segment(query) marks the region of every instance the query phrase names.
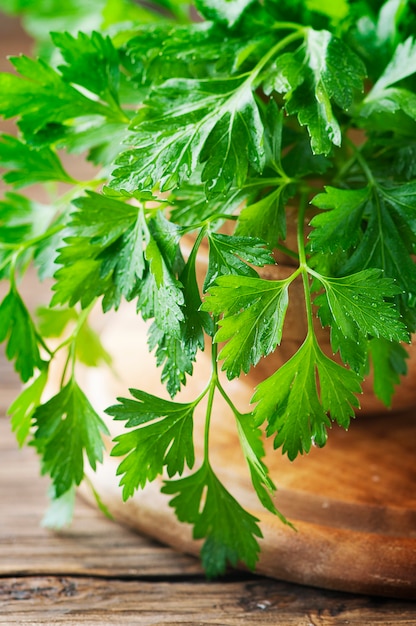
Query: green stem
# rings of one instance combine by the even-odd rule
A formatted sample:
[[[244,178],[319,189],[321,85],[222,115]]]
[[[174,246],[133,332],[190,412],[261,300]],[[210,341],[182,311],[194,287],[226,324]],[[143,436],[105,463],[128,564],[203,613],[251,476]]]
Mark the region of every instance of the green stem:
[[[218,353],[217,344],[212,343],[211,351],[212,371],[208,394],[206,414],[204,434],[204,463],[209,466],[209,438],[211,421],[215,391],[218,385],[218,370],[217,359]]]
[[[296,260],[297,261],[299,261],[299,254],[283,245],[282,245],[278,243],[272,245],[277,250],[290,257]]]
[[[257,64],[251,72],[249,78],[247,82],[253,83],[257,78],[260,73],[266,64],[281,50],[285,48],[293,42],[299,39],[304,38],[305,34],[304,35],[305,28],[295,24],[291,24],[291,26],[288,22],[285,28],[296,28],[295,32],[288,35],[275,44],[269,51]]]
[[[304,222],[307,204],[307,196],[304,192],[300,198],[299,207],[297,233],[297,240],[299,256],[299,269],[302,275],[304,291],[308,329],[309,335],[313,330],[313,312],[312,307],[310,286],[309,281],[308,266],[306,257],[306,253],[304,241]]]
[[[291,178],[290,176],[282,175],[282,176],[266,178],[267,177],[252,180],[248,179],[244,185],[242,185],[241,189],[249,189],[253,187],[261,186],[262,187],[270,185],[271,186],[276,186],[280,187],[285,186],[291,183],[296,183],[298,182],[296,178]]]
[[[273,30],[297,30],[301,29],[299,23],[279,21],[280,22],[274,22],[276,23],[272,26]]]
[[[67,357],[65,361],[61,378],[61,386],[63,388],[68,368],[71,363],[71,378],[74,378],[75,374],[76,358],[76,346],[79,333],[87,319],[96,301],[93,301],[84,309],[80,313],[73,331],[69,337],[59,344],[55,350],[51,354],[52,358],[61,350],[67,346],[69,346]]]
[[[360,149],[350,140],[346,137],[346,141],[352,149],[354,153],[356,159],[360,165],[368,181],[371,185],[375,184],[375,180],[372,172],[366,160],[363,156]]]
[[[241,413],[236,407],[221,384],[218,379],[217,383],[217,387],[221,395],[228,405],[237,419],[242,415]]]

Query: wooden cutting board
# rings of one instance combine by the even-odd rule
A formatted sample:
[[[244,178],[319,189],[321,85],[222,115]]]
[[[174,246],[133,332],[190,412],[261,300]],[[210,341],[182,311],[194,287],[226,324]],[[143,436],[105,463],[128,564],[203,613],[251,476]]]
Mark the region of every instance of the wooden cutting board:
[[[295,524],[297,533],[262,508],[253,492],[245,463],[239,451],[233,415],[223,401],[216,404],[212,436],[212,463],[221,478],[236,498],[259,519],[264,538],[261,542],[261,555],[257,569],[259,573],[289,581],[332,589],[379,595],[416,598],[416,469],[415,456],[416,434],[416,411],[391,412],[384,415],[358,416],[347,433],[334,425],[327,446],[291,462],[269,446],[267,462],[278,489],[275,500],[280,511]],[[113,404],[116,396],[128,397],[128,387],[142,388],[151,393],[165,393],[159,381],[159,374],[146,348],[146,326],[128,310],[122,323],[119,312],[113,323],[110,315],[101,331],[103,341],[115,358],[116,377],[109,369],[84,371],[84,387],[92,401],[101,408]],[[122,502],[115,471],[116,461],[110,458],[91,477],[95,487],[117,520],[182,551],[197,554],[202,544],[193,540],[191,527],[177,521],[166,496],[159,493],[160,483],[152,483],[126,503]],[[199,361],[193,384],[179,397],[183,401],[193,398],[206,385],[210,360],[207,354]],[[231,382],[232,395],[241,411],[247,409],[252,389],[244,379]],[[203,424],[202,415],[196,415],[197,449]],[[90,497],[84,488],[84,496]]]

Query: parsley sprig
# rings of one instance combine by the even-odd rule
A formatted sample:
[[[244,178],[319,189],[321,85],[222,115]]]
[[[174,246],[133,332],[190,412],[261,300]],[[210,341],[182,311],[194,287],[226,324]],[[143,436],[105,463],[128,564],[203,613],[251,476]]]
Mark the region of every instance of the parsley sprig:
[[[358,410],[362,382],[372,366],[375,394],[390,406],[396,385],[406,370],[406,344],[415,330],[416,174],[415,23],[411,1],[382,3],[337,1],[326,3],[245,0],[219,3],[215,0],[135,2],[101,0],[90,7],[50,0],[25,8],[26,22],[38,36],[40,58],[12,57],[13,71],[0,74],[0,116],[17,119],[17,133],[0,136],[0,163],[8,190],[0,204],[0,275],[8,284],[0,308],[0,338],[26,387],[8,410],[19,444],[29,442],[39,453],[42,472],[51,476],[53,505],[45,521],[62,526],[72,515],[75,491],[87,472],[102,461],[109,431],[82,389],[78,363],[94,366],[111,361],[88,319],[98,305],[105,312],[131,305],[149,324],[149,347],[169,396],[160,398],[136,387],[106,410],[108,415],[125,426],[112,443],[124,499],[156,479],[180,521],[192,525],[195,539],[204,539],[201,557],[209,577],[241,562],[254,569],[261,547],[261,527],[254,511],[247,511],[231,492],[212,451],[218,398],[225,403],[260,505],[289,525],[278,505],[277,478],[269,474],[263,439],[266,435],[291,459],[325,443],[332,424],[347,428]],[[304,294],[296,314],[304,317],[306,330],[292,356],[253,388],[252,403],[240,412],[227,382],[247,374],[283,344],[295,288]],[[31,265],[52,284],[50,302],[34,313],[24,301],[21,282]],[[211,370],[201,392],[186,402],[174,398],[194,374],[194,365],[203,350],[210,351]],[[63,162],[62,153],[84,154],[97,173],[79,180]],[[34,185],[43,185],[51,201],[41,204],[31,199]],[[326,354],[316,323],[328,328],[332,353]],[[59,368],[60,388],[49,392],[50,372]],[[283,261],[287,268],[278,278],[272,273]],[[201,441],[195,423],[203,421]],[[10,9],[10,3],[0,0],[0,8]],[[99,506],[106,508],[91,484]]]

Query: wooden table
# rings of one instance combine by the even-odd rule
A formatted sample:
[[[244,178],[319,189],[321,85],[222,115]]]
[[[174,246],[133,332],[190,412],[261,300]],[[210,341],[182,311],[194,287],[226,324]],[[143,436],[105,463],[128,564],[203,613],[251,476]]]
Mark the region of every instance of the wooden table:
[[[47,502],[46,493],[48,481],[39,477],[38,463],[33,449],[19,450],[12,434],[5,412],[18,387],[18,381],[3,357],[0,361],[0,551],[0,624],[78,624],[82,625],[133,624],[222,624],[270,624],[316,626],[416,625],[416,603],[318,590],[246,574],[232,572],[220,580],[207,583],[196,559],[181,554],[147,539],[105,518],[96,510],[80,500],[72,528],[57,534],[40,527]]]

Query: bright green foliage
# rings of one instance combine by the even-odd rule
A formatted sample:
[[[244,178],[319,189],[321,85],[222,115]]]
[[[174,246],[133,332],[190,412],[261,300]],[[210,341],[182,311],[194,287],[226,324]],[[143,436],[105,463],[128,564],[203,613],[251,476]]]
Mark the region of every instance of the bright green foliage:
[[[313,198],[313,204],[321,209],[327,209],[327,212],[319,213],[312,219],[311,224],[314,228],[310,234],[311,247],[313,251],[333,252],[339,250],[345,250],[357,244],[360,240],[360,232],[359,228],[365,208],[371,197],[371,192],[368,186],[361,189],[347,190],[327,187],[324,194],[319,194]]]
[[[41,182],[54,181],[69,183],[74,182],[72,178],[67,174],[63,168],[59,159],[53,151],[49,147],[37,148],[33,148],[25,143],[9,135],[2,135],[0,138],[0,165],[10,170],[4,176],[5,182],[12,184],[16,187],[21,187]]]
[[[97,462],[102,462],[104,445],[102,436],[109,433],[104,423],[94,410],[86,397],[75,381],[71,380],[61,391],[45,403],[38,406],[34,413],[33,418],[36,430],[34,436],[33,444],[42,458],[42,472],[51,475],[57,498],[76,485],[80,484],[84,476],[84,451],[92,468],[95,469]]]
[[[293,193],[292,179],[287,175],[282,165],[282,135],[283,111],[279,110],[275,102],[271,100],[266,110],[265,123],[265,139],[266,168],[270,169],[270,188],[265,185],[265,191],[261,196],[255,195],[256,201],[252,202],[248,199],[239,216],[236,234],[256,236],[266,241],[273,248],[277,241],[286,239],[286,219],[285,206],[288,199]]]
[[[333,144],[341,145],[341,130],[332,106],[332,100],[342,109],[348,110],[353,102],[354,91],[362,89],[362,80],[365,75],[365,67],[357,56],[337,38],[327,31],[316,31],[310,28],[307,32],[304,51],[297,53],[288,53],[279,57],[273,70],[268,77],[267,92],[276,91],[286,94],[286,109],[289,114],[297,114],[301,125],[306,125],[310,134],[313,152],[317,154],[330,152]]]
[[[269,475],[268,469],[262,460],[265,455],[262,439],[262,431],[254,422],[253,415],[250,413],[237,416],[237,427],[242,449],[250,470],[252,482],[260,501],[265,508],[271,512],[278,515],[286,524],[287,522],[283,517],[277,510],[271,497],[276,488]]]
[[[204,284],[204,291],[207,291],[212,283],[220,276],[231,274],[250,276],[257,276],[256,272],[248,263],[261,267],[265,265],[273,263],[273,258],[269,249],[267,249],[265,242],[259,239],[251,237],[240,237],[211,233],[208,235],[209,247],[209,261],[208,268]]]
[[[208,19],[221,23],[225,23],[229,26],[233,26],[242,16],[245,11],[249,10],[250,5],[254,4],[254,0],[229,0],[226,2],[221,2],[210,0],[196,0],[196,5],[200,12]]]
[[[16,433],[16,438],[20,446],[24,444],[29,436],[33,415],[36,408],[41,402],[41,398],[47,381],[47,370],[43,369],[40,374],[30,385],[26,386],[17,398],[13,402],[8,409],[8,413],[11,417],[11,422],[12,430]]]
[[[223,312],[224,316],[219,322],[219,328],[214,338],[216,342],[228,341],[219,354],[219,359],[224,359],[223,368],[227,373],[229,379],[239,376],[242,369],[246,374],[252,365],[256,365],[261,358],[271,353],[281,341],[284,320],[288,304],[288,287],[289,281],[280,280],[261,280],[257,278],[240,276],[222,276],[217,280],[215,285],[210,288],[211,297],[205,301],[203,309],[219,315]]]
[[[198,350],[203,350],[205,343],[204,331],[211,335],[213,334],[213,325],[210,316],[201,310],[201,298],[197,282],[195,265],[198,247],[196,242],[186,263],[179,275],[180,282],[183,286],[183,318],[180,312],[179,335],[165,330],[155,321],[152,325],[149,332],[149,346],[150,350],[156,349],[155,353],[157,365],[163,367],[161,379],[165,384],[170,395],[174,396],[186,382],[186,374],[192,375],[193,366]]]
[[[26,30],[34,37],[38,51],[47,58],[53,55],[54,49],[50,43],[50,32],[69,32],[74,35],[82,31],[89,32],[103,28],[117,28],[118,23],[128,24],[132,27],[136,22],[143,23],[155,22],[164,18],[160,13],[160,7],[165,7],[181,19],[183,15],[182,0],[157,0],[146,2],[146,7],[138,4],[132,0],[96,0],[92,3],[87,3],[81,0],[39,0],[35,3],[31,0],[0,0],[0,10],[21,16]]]
[[[238,235],[255,235],[268,242],[272,248],[279,240],[283,239],[286,232],[286,218],[284,210],[285,201],[289,195],[286,186],[282,185],[272,191],[252,204],[249,204],[242,210],[237,231]]]
[[[261,532],[256,519],[232,497],[209,464],[218,395],[227,404],[259,503],[286,523],[278,508],[277,477],[269,475],[262,438],[267,433],[290,459],[324,443],[333,421],[345,429],[358,408],[362,380],[371,372],[376,393],[388,406],[407,363],[403,343],[416,331],[416,94],[415,0],[353,1],[343,0],[162,0],[139,3],[128,0],[98,0],[93,4],[75,0],[0,0],[0,8],[24,15],[24,22],[38,37],[40,58],[11,57],[12,71],[0,74],[0,116],[16,120],[16,132],[0,138],[0,163],[4,184],[22,188],[42,184],[48,207],[11,192],[0,203],[0,276],[10,282],[0,309],[0,338],[22,379],[30,383],[11,406],[12,425],[20,444],[31,439],[41,456],[42,472],[50,474],[54,503],[47,522],[60,526],[71,517],[76,487],[83,478],[85,455],[93,468],[102,457],[103,423],[77,385],[78,362],[93,366],[111,361],[87,318],[96,304],[106,312],[130,304],[149,325],[148,344],[168,393],[173,398],[200,368],[195,366],[202,350],[210,350],[209,371],[194,401],[175,402],[150,395],[145,388],[108,409],[108,414],[126,423],[126,431],[115,440],[114,456],[121,457],[118,471],[125,499],[156,477],[169,477],[164,487],[179,518],[192,525],[195,538],[206,538],[201,556],[210,577],[222,572],[228,563],[256,566]],[[229,384],[218,373],[221,366],[229,380],[243,376],[284,343],[289,306],[301,319],[305,332],[294,355],[254,389],[253,408],[236,409]],[[25,273],[31,265],[51,286],[52,299],[35,324],[22,299]],[[202,464],[194,471],[194,411],[204,423]],[[324,353],[315,317],[329,332],[334,359]],[[64,152],[82,155],[89,162],[78,176]],[[49,371],[58,367],[58,391],[45,400]],[[275,269],[283,263],[279,280],[265,280]]]
[[[195,539],[205,538],[205,542],[201,551],[202,562],[208,577],[214,577],[224,573],[228,563],[235,566],[241,558],[249,567],[253,568],[260,548],[257,539],[262,536],[255,517],[244,510],[218,479],[209,464],[204,463],[201,468],[191,475],[177,480],[172,480],[165,483],[162,489],[163,493],[175,496],[170,502],[179,520],[194,525],[193,535]]]
[[[229,194],[225,197],[221,196],[216,196],[208,200],[204,191],[199,186],[188,184],[183,184],[178,191],[173,191],[170,197],[173,205],[171,218],[174,222],[186,227],[191,227],[196,223],[202,223],[206,220],[210,222],[212,229],[222,223],[225,216],[233,214],[240,206],[247,196],[246,192],[238,189],[230,190]]]
[[[42,205],[14,192],[8,192],[0,203],[0,273],[2,277],[10,275],[10,262],[14,263],[17,251],[19,252],[18,265],[22,265],[39,252],[40,248],[40,242],[44,240],[48,241],[52,232],[56,232],[53,222],[55,212],[53,207]]]
[[[194,452],[192,435],[193,429],[193,414],[195,403],[182,404],[164,400],[138,390],[131,389],[130,392],[135,400],[120,398],[120,404],[108,408],[106,412],[117,420],[126,421],[126,428],[139,427],[115,438],[116,445],[111,452],[113,456],[126,456],[119,466],[117,473],[123,475],[120,483],[123,487],[123,498],[126,499],[133,494],[135,490],[145,485],[147,481],[152,481],[166,468],[168,475],[172,476],[177,473],[182,474],[185,464],[191,469],[194,463]]]
[[[394,342],[390,342],[382,338],[373,338],[369,344],[369,351],[371,358],[374,376],[374,391],[381,401],[387,406],[391,406],[392,400],[396,386],[400,381],[400,376],[406,375],[408,354],[403,346]]]
[[[320,306],[319,315],[323,321],[331,317],[330,325],[338,328],[344,337],[360,342],[360,335],[382,337],[391,341],[408,341],[409,337],[407,329],[401,321],[399,311],[386,298],[397,295],[400,291],[391,279],[383,278],[382,270],[370,269],[342,278],[329,278],[321,276],[320,280],[325,290],[325,295],[318,296],[314,302]]]
[[[415,94],[404,87],[393,86],[410,76],[416,72],[416,42],[410,36],[407,40],[397,46],[395,52],[385,70],[374,85],[364,101],[361,113],[364,116],[368,116],[373,113],[382,112],[394,112],[401,109],[408,115],[416,120],[416,99]]]
[[[38,133],[43,132],[50,126],[52,130],[59,124],[86,115],[106,115],[109,110],[103,105],[90,99],[83,95],[74,87],[63,81],[61,75],[41,60],[33,60],[25,56],[11,58],[11,62],[22,77],[12,74],[0,74],[0,112],[5,118],[20,116],[19,126],[28,138],[34,139]]]
[[[88,323],[87,320],[81,320],[81,316],[74,308],[54,308],[40,307],[37,311],[38,328],[41,335],[45,338],[53,337],[56,338],[62,337],[65,332],[70,335],[69,328],[76,326],[76,335],[75,348],[76,358],[82,363],[90,367],[95,367],[102,363],[111,363],[111,357],[104,347],[101,343],[99,336]]]
[[[203,336],[201,336],[201,327],[198,320],[197,325],[191,328],[193,339],[186,343],[186,338],[187,331],[183,323],[180,328],[180,336],[176,337],[164,332],[154,323],[150,326],[148,343],[150,351],[155,350],[156,363],[158,367],[163,367],[161,374],[161,380],[166,386],[168,393],[173,397],[180,389],[182,385],[186,383],[186,375],[192,374],[197,348],[203,348]]]
[[[371,189],[367,188],[352,190],[327,189],[327,193],[316,196],[313,201],[316,206],[326,209],[331,208],[332,221],[327,214],[321,214],[313,218],[311,224],[317,228],[311,236],[313,250],[334,251],[338,248],[353,251],[348,260],[343,263],[343,274],[352,273],[364,268],[372,267],[382,269],[387,276],[396,280],[399,287],[408,293],[416,290],[416,267],[410,255],[404,255],[403,251],[413,252],[416,240],[416,224],[414,214],[414,204],[416,197],[416,183],[412,181],[398,185],[374,184]],[[364,218],[367,223],[364,233],[360,232],[359,225]]]
[[[331,424],[328,414],[330,410],[332,419],[345,428],[349,426],[350,418],[354,417],[354,410],[359,404],[355,394],[360,392],[359,378],[355,373],[342,367],[324,355],[317,345],[312,335],[309,335],[297,353],[275,373],[258,385],[252,401],[258,403],[254,412],[256,423],[260,424],[267,420],[267,435],[276,434],[274,444],[276,448],[281,446],[283,451],[292,461],[300,453],[309,452],[312,443],[321,446],[326,445],[327,431]],[[318,392],[318,380],[321,386]]]
[[[199,164],[203,164],[201,178],[206,184],[208,194],[226,193],[233,183],[241,185],[246,178],[249,162],[260,173],[264,167],[263,128],[258,107],[254,99],[251,82],[242,76],[225,80],[207,79],[203,80],[171,79],[154,89],[144,107],[133,120],[131,126],[133,133],[131,140],[135,147],[120,156],[117,161],[118,167],[113,173],[115,179],[112,183],[113,187],[129,191],[152,188],[158,181],[161,189],[170,189],[190,177]]]
[[[118,307],[122,294],[130,300],[137,291],[137,280],[143,276],[145,268],[143,249],[144,231],[145,227],[141,209],[124,201],[90,192],[87,196],[79,198],[73,202],[78,210],[72,214],[65,245],[60,252],[57,263],[64,266],[56,273],[57,282],[54,288],[56,292],[53,302],[57,304],[68,304],[72,306],[79,301],[84,306],[89,305],[97,296],[104,295],[104,308]]]
[[[31,317],[17,290],[13,286],[0,305],[0,342],[7,341],[6,354],[9,360],[15,360],[15,368],[24,382],[31,378],[35,369],[42,369],[43,363],[39,348],[39,342],[35,326]]]
[[[145,256],[148,263],[148,270],[140,287],[137,309],[141,310],[144,320],[154,316],[156,325],[164,333],[174,337],[181,337],[181,322],[185,319],[182,307],[184,303],[184,296],[181,283],[175,276],[176,271],[182,267],[182,260],[178,246],[180,236],[179,231],[174,225],[170,223],[159,213],[156,218],[150,222],[150,234],[146,247]]]
[[[79,85],[98,96],[112,108],[118,108],[118,95],[120,79],[119,59],[118,54],[109,37],[103,38],[98,32],[93,32],[90,37],[81,32],[75,38],[68,33],[56,33],[52,33],[52,41],[60,51],[66,63],[58,68],[66,82]]]

